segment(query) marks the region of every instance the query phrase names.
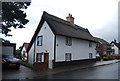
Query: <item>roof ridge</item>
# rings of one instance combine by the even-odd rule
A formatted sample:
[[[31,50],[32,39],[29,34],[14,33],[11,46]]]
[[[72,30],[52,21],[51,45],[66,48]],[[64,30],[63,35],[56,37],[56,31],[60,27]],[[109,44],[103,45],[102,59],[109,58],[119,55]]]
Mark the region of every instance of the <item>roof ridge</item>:
[[[106,40],[102,38],[96,37],[94,37],[96,40],[101,42],[108,43],[108,44],[110,43]]]
[[[82,27],[75,24],[72,24],[68,21],[58,17],[59,17],[52,15],[46,12],[45,10],[43,13],[44,13],[44,15],[46,19],[46,16],[47,16],[47,18],[51,19],[57,22],[58,22],[63,24],[65,24],[77,30],[79,29],[83,31],[88,32],[88,29]],[[54,17],[54,18],[50,18],[50,16]],[[56,20],[56,19],[59,19],[60,21]],[[55,19],[55,18],[57,18]],[[75,27],[75,26],[77,26]]]
[[[56,16],[50,14],[45,11],[44,11],[40,21],[36,30],[35,31],[35,32],[32,38],[28,47],[27,51],[28,53],[32,45],[36,39],[36,38],[42,27],[44,22],[46,21],[49,26],[51,29],[53,33],[53,34],[57,35],[68,36],[81,39],[95,42],[97,42],[99,41],[96,41],[92,35],[90,34],[89,30],[79,26],[75,24],[71,24],[67,21],[66,21],[63,19]]]

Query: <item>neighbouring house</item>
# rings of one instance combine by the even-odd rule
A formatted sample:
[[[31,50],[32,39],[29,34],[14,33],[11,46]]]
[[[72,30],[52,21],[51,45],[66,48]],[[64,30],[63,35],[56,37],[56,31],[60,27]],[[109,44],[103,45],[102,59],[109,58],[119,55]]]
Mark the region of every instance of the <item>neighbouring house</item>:
[[[120,42],[118,43],[117,44],[116,40],[112,41],[111,43],[113,51],[114,49],[113,54],[118,55],[119,54],[120,56]]]
[[[112,55],[113,49],[111,48],[111,44],[105,40],[97,37],[95,37],[96,41],[100,42],[98,43],[96,48],[97,54],[101,55],[99,56],[106,55]]]
[[[2,42],[2,54],[4,54],[8,55],[9,54],[10,55],[15,56],[16,47],[16,43],[4,42]]]
[[[23,43],[21,50],[21,54],[22,58],[23,61],[28,62],[28,55],[26,51],[27,51],[29,44],[30,43]]]
[[[74,23],[74,19],[71,14],[67,15],[69,16],[65,18],[68,20],[64,20],[53,15],[49,14],[48,13],[44,11],[39,24],[30,42],[29,46],[27,50],[28,56],[29,54],[28,60],[29,58],[28,62],[34,64],[41,64],[41,66],[42,68],[42,64],[47,62],[49,64],[45,65],[50,69],[51,69],[54,67],[55,67],[72,64],[78,64],[81,62],[91,62],[96,60],[96,44],[98,43],[90,33],[88,29],[84,28],[81,27],[75,24]]]

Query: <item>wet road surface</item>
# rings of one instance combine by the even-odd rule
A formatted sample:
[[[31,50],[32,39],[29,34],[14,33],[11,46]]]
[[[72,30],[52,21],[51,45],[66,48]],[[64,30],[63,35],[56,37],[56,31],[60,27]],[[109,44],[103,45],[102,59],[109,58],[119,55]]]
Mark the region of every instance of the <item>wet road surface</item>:
[[[47,79],[118,79],[118,63],[115,63],[113,64],[102,66],[89,68],[78,70],[67,72],[56,74],[42,77],[42,78]],[[37,78],[39,78],[38,76]]]
[[[4,69],[2,72],[2,79],[25,79],[25,77],[29,76],[33,76],[32,73],[33,75],[33,71],[30,69],[21,65],[19,70],[12,69],[8,68],[9,69]]]
[[[52,75],[53,74],[46,76],[41,76],[40,78],[39,74],[40,76],[40,72],[35,72],[32,70],[21,65],[20,68],[20,70],[16,70],[12,69],[4,70],[2,72],[2,79],[118,79],[118,75],[120,72],[118,74],[118,63],[116,63],[112,64],[103,66],[94,67],[83,69],[71,71],[67,72],[54,74]]]

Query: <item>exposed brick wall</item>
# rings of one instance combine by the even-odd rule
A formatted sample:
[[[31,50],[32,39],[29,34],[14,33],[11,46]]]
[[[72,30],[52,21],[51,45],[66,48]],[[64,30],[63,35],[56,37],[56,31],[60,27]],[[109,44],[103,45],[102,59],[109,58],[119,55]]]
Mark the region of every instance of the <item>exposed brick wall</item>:
[[[43,70],[47,69],[46,64],[48,63],[43,62],[39,63],[37,62],[33,64],[34,70],[37,71]]]

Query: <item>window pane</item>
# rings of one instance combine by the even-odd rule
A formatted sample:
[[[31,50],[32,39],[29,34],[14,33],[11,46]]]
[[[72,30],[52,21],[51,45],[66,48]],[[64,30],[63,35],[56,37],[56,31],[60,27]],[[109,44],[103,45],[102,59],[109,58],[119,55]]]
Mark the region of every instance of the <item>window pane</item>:
[[[66,53],[65,56],[65,61],[70,61],[71,59],[71,53]]]
[[[36,62],[42,62],[42,53],[37,53],[36,58]]]
[[[23,54],[25,54],[25,51],[23,51]]]
[[[89,42],[89,47],[92,47],[92,42]]]
[[[72,38],[68,37],[66,37],[66,45],[71,46],[72,44]]]
[[[89,53],[89,57],[91,60],[93,56],[92,53]]]
[[[38,46],[42,46],[43,36],[38,36],[37,39],[37,44]]]

